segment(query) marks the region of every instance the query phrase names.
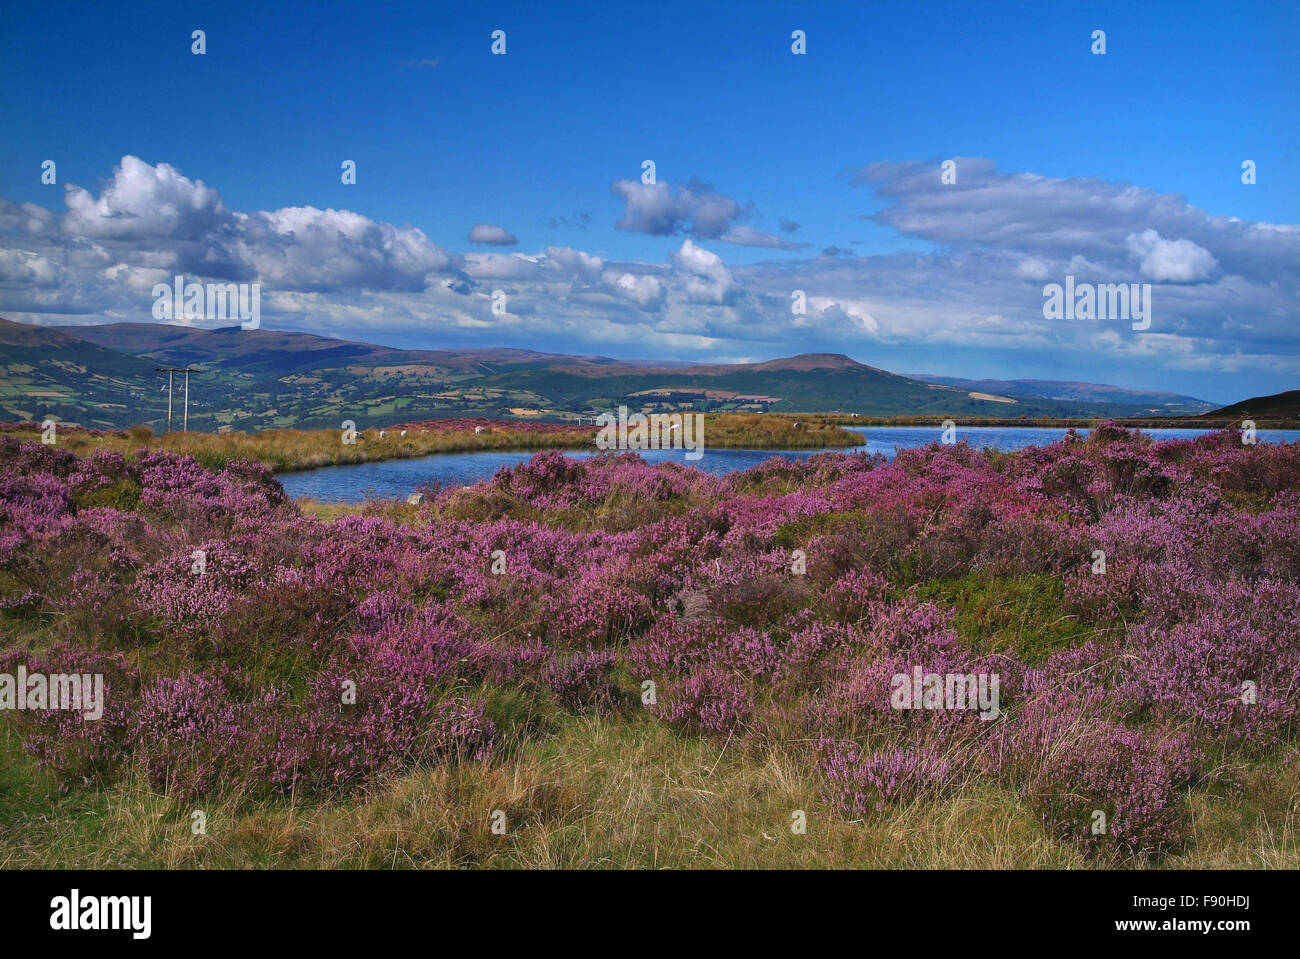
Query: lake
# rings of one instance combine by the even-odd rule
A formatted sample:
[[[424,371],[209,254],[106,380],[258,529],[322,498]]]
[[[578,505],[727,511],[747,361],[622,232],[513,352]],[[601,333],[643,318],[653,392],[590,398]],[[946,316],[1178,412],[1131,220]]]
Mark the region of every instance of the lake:
[[[360,502],[372,496],[382,498],[404,498],[423,484],[436,482],[445,487],[471,484],[491,477],[499,468],[526,462],[534,452],[479,451],[327,467],[278,475],[279,480],[290,497],[310,497],[322,502]],[[802,459],[825,450],[782,451],[778,450],[706,449],[701,459],[687,462],[684,450],[639,451],[647,462],[673,461],[717,474],[750,468],[773,456]],[[1055,442],[1067,433],[1061,428],[985,427],[958,427],[957,439],[977,448],[992,448],[1009,451]],[[863,435],[863,444],[836,451],[880,453],[892,458],[897,449],[923,446],[939,438],[939,427],[846,427]],[[1141,431],[1157,439],[1188,439],[1213,431],[1188,429],[1153,429]],[[1259,430],[1258,442],[1300,442],[1300,430]],[[566,449],[565,454],[581,460],[595,453]]]

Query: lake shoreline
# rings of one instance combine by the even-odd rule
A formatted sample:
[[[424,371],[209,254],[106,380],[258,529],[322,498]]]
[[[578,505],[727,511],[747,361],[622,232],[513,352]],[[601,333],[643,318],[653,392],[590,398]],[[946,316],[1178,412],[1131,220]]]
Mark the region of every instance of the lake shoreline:
[[[1241,420],[1201,420],[1193,418],[1156,418],[1112,420],[1102,417],[1087,419],[1046,419],[1027,421],[1023,418],[972,418],[964,420],[951,417],[928,416],[906,417],[856,417],[843,414],[783,414],[781,418],[824,426],[835,426],[852,431],[856,428],[929,427],[940,429],[946,420],[952,419],[959,429],[1002,428],[1031,429],[1092,429],[1102,422],[1112,422],[1127,429],[1154,430],[1197,430],[1210,431],[1238,427]],[[377,463],[398,459],[421,459],[431,456],[487,452],[510,453],[535,453],[548,449],[595,452],[593,432],[590,442],[570,441],[557,435],[556,441],[531,445],[501,446],[473,441],[475,434],[469,434],[463,444],[453,444],[431,451],[416,450],[382,451],[376,456],[360,455],[324,463],[302,462],[272,466],[273,473],[283,475],[331,467]],[[844,442],[801,446],[755,443],[747,436],[744,441],[724,434],[722,442],[710,442],[707,447],[718,450],[765,451],[773,453],[849,452],[856,444]],[[1257,430],[1290,430],[1300,428],[1300,423],[1277,420],[1256,420]],[[774,414],[759,414],[769,418]]]
[[[360,503],[370,498],[403,499],[427,483],[444,488],[468,486],[489,479],[501,468],[514,468],[528,461],[538,451],[496,449],[433,454],[429,456],[338,465],[283,474],[280,481],[289,496],[325,504]],[[942,428],[937,422],[919,426],[858,426],[845,430],[855,434],[855,446],[838,448],[759,448],[723,447],[707,444],[701,460],[687,460],[683,449],[611,451],[636,453],[651,464],[669,462],[717,475],[751,469],[773,458],[802,459],[830,452],[880,454],[891,461],[899,450],[919,448],[942,440]],[[1031,446],[1045,446],[1058,442],[1066,433],[1067,427],[1001,427],[982,424],[958,425],[952,439],[978,450],[1013,452]],[[1164,428],[1143,432],[1156,440],[1190,439],[1213,434],[1215,430],[1176,428]],[[1258,442],[1300,442],[1300,430],[1259,430]],[[601,452],[587,447],[560,451],[583,461]]]

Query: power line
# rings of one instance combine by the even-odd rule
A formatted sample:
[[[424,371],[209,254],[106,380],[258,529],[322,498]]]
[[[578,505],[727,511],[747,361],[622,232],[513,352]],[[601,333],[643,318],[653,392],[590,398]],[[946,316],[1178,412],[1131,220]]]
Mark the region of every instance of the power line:
[[[185,373],[183,419],[183,432],[188,430],[188,390],[190,373],[200,373],[204,371],[187,366],[186,368],[167,368],[159,367],[154,369],[160,372],[168,372],[169,376],[168,385],[168,409],[167,430],[169,434],[172,430],[172,413],[173,377],[175,373],[180,372]]]

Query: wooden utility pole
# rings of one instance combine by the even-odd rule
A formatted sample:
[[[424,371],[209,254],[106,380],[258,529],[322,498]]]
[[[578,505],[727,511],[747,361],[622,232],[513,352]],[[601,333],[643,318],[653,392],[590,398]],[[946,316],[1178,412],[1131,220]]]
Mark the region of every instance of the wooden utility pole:
[[[188,392],[189,376],[191,372],[198,373],[203,371],[188,367],[184,368],[155,368],[160,372],[168,372],[169,376],[168,389],[168,411],[167,430],[169,434],[172,430],[173,386],[174,373],[182,371],[185,375],[183,415],[183,432],[188,430]]]

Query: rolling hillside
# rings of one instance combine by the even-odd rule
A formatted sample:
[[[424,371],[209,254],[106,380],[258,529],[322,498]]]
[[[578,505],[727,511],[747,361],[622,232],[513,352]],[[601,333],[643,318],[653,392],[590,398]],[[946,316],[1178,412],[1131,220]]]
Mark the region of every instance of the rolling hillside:
[[[28,326],[0,319],[0,419],[41,421],[47,416],[96,428],[115,427],[153,419],[160,409],[165,418],[166,398],[161,396],[161,407],[156,400],[158,374],[154,373],[154,364],[139,357],[84,341],[56,328]]]
[[[570,356],[515,349],[407,350],[295,332],[137,323],[50,328],[0,321],[0,419],[40,419],[46,416],[90,426],[165,425],[166,376],[154,367],[194,365],[204,372],[191,378],[190,423],[197,430],[334,427],[349,418],[362,427],[444,417],[565,419],[625,406],[649,412],[689,409],[721,411],[850,412],[868,416],[1075,417],[1149,415],[1154,411],[1182,412],[1188,404],[1212,405],[1187,397],[1126,391],[1106,386],[1019,381],[917,379],[875,368],[840,354],[814,353],[750,364],[703,364],[627,362],[598,356]]]
[[[1300,420],[1300,390],[1292,390],[1276,394],[1247,399],[1206,414],[1207,417],[1253,418],[1263,420]]]

